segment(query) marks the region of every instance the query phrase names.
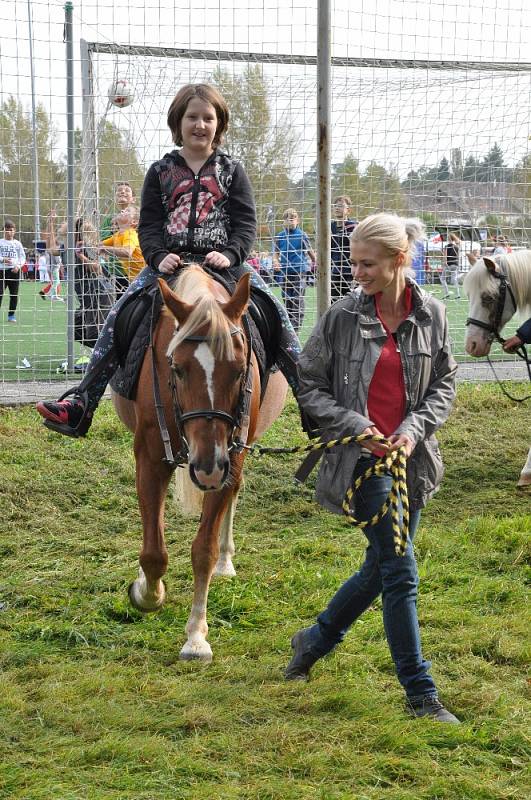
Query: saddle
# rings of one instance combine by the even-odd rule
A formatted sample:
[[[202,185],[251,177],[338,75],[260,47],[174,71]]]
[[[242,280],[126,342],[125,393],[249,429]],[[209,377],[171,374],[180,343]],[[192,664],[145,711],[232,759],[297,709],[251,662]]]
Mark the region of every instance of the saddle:
[[[115,322],[114,333],[114,344],[119,361],[119,366],[110,383],[116,393],[128,399],[135,399],[140,371],[146,351],[150,344],[151,332],[159,318],[163,302],[156,280],[152,285],[140,289],[121,309]],[[247,316],[251,333],[253,351],[258,363],[261,381],[261,396],[265,392],[270,372],[274,370],[279,351],[281,334],[281,322],[272,299],[262,290],[252,287],[249,308]],[[232,295],[236,282],[225,280],[216,272],[205,270]],[[168,282],[171,288],[177,276],[172,276]]]

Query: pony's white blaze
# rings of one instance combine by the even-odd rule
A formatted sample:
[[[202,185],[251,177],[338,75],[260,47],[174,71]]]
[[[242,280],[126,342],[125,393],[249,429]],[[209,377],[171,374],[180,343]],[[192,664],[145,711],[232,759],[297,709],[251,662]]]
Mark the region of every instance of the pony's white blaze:
[[[206,386],[212,408],[214,408],[214,391],[213,376],[215,365],[215,358],[209,346],[206,342],[201,342],[197,347],[194,354],[196,359],[202,368],[205,374]]]
[[[214,450],[211,468],[208,472],[196,465],[194,469],[195,476],[200,485],[206,489],[219,489],[227,475],[227,447],[214,440]],[[214,372],[216,361],[209,345],[205,342],[201,342],[195,349],[194,356],[205,374],[205,382],[211,408],[215,408]],[[190,445],[190,457],[192,463],[196,461],[197,456],[195,444],[191,440]]]

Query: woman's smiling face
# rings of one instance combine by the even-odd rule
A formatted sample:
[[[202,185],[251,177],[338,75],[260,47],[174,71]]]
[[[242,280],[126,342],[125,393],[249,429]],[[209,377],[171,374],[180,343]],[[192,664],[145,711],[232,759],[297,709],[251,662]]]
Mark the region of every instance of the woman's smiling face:
[[[361,241],[351,243],[351,263],[353,276],[366,295],[374,295],[390,287],[397,278],[398,270],[404,260],[399,257],[403,254],[396,256],[390,255],[382,246],[374,242],[365,242]]]

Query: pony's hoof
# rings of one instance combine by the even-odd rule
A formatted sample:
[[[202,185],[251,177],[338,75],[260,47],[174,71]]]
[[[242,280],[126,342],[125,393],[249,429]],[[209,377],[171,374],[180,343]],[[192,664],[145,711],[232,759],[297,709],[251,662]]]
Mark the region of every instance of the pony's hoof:
[[[217,561],[213,574],[215,576],[228,577],[232,577],[236,576],[236,571],[231,560],[225,560],[223,561]]]
[[[164,603],[166,592],[166,588],[164,582],[162,582],[163,590],[160,597],[155,602],[147,604],[144,603],[138,590],[138,581],[134,580],[128,587],[128,594],[129,600],[133,608],[142,613],[153,613],[161,609]]]
[[[211,663],[213,658],[213,653],[207,641],[203,641],[202,643],[196,643],[192,644],[187,642],[181,650],[179,656],[181,660],[188,661],[199,661],[203,663]]]

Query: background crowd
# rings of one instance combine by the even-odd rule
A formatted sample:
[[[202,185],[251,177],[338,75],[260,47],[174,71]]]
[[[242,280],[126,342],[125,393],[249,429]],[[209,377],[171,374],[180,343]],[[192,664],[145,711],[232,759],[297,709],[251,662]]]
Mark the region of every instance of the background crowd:
[[[114,206],[103,216],[99,232],[89,222],[80,218],[76,219],[75,242],[75,288],[77,303],[76,339],[90,347],[97,337],[97,329],[114,302],[140,273],[145,265],[137,233],[139,210],[133,189],[128,181],[120,181],[115,186]],[[303,229],[298,211],[288,207],[282,214],[282,228],[272,233],[267,249],[258,249],[264,242],[257,242],[257,248],[251,251],[247,262],[261,277],[267,285],[278,288],[291,323],[296,332],[301,331],[306,311],[305,297],[308,286],[314,286],[317,263],[316,254],[309,236]],[[12,219],[5,219],[3,237],[0,241],[0,305],[6,290],[9,295],[8,321],[15,324],[18,299],[18,289],[20,280],[33,280],[41,284],[38,294],[44,301],[65,302],[64,282],[66,277],[66,222],[58,226],[57,214],[53,208],[49,213],[44,238],[26,251],[15,237],[16,229]],[[481,255],[480,244],[473,242],[466,250],[457,233],[449,232],[447,240],[442,242],[440,256],[435,258],[428,253],[428,242],[425,238],[416,242],[411,268],[418,283],[423,285],[434,272],[430,259],[439,265],[435,268],[443,290],[443,300],[462,299],[460,287],[464,262],[471,267]],[[358,223],[351,215],[351,200],[347,195],[334,197],[332,211],[330,264],[331,270],[331,302],[335,302],[350,291],[353,282],[349,251],[350,238]],[[505,235],[494,236],[484,251],[494,256],[511,252],[511,247]]]

